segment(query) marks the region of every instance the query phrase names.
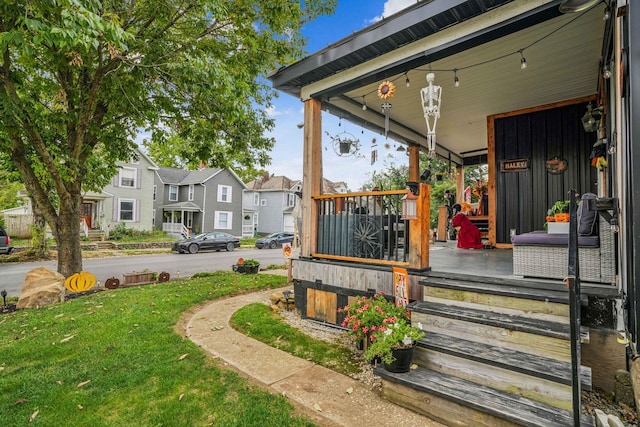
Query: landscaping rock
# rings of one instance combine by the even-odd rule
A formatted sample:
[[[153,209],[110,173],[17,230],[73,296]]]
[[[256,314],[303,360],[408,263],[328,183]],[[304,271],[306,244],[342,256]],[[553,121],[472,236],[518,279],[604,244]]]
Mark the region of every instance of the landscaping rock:
[[[26,275],[23,287],[17,306],[18,309],[29,308],[38,308],[59,302],[63,302],[65,294],[64,276],[45,267],[40,267],[29,271]]]
[[[270,300],[273,305],[281,309],[292,310],[295,308],[294,295],[293,291],[289,291],[288,298],[284,296],[286,291],[279,291],[274,293],[270,296]]]

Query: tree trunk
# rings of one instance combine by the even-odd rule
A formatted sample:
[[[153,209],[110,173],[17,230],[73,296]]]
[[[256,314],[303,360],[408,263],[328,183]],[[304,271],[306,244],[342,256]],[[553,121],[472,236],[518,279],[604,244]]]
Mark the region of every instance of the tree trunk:
[[[80,224],[79,219],[81,196],[77,195],[72,195],[70,204],[61,206],[60,208],[54,235],[57,244],[58,264],[57,271],[65,277],[68,277],[73,274],[82,271],[82,257],[80,241]]]
[[[44,259],[50,258],[49,257],[48,249],[46,239],[46,221],[37,205],[33,204],[32,205],[34,221],[31,232],[32,237],[30,251],[33,256],[37,258]]]

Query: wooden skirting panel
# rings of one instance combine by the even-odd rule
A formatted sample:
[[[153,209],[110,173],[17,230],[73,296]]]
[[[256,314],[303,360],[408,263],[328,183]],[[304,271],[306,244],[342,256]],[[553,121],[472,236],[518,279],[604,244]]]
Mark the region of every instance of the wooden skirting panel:
[[[372,266],[364,264],[350,263],[324,262],[311,259],[296,259],[292,264],[292,278],[299,281],[316,282],[331,286],[358,291],[362,294],[371,290],[378,292],[383,292],[388,295],[393,295],[393,285],[392,266]],[[409,270],[409,299],[414,300],[421,300],[423,295],[423,287],[417,282],[424,277],[413,274]]]
[[[518,425],[508,421],[440,397],[383,379],[382,395],[388,400],[440,422],[447,426],[462,427],[513,427]]]

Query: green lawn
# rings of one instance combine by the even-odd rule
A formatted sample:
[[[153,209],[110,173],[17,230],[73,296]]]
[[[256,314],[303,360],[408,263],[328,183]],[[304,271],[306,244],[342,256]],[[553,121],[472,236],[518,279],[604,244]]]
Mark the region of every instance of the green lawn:
[[[234,329],[269,345],[336,371],[348,375],[360,372],[360,361],[349,348],[343,345],[317,340],[283,322],[280,315],[264,303],[254,303],[241,308],[233,314],[230,322]]]
[[[63,426],[309,426],[313,423],[295,415],[292,405],[284,398],[259,389],[232,371],[220,367],[220,362],[206,356],[202,350],[174,330],[182,314],[195,305],[209,300],[243,292],[284,286],[287,278],[269,275],[240,275],[224,272],[206,277],[97,293],[38,310],[23,310],[0,317],[0,424],[4,426],[28,425]]]

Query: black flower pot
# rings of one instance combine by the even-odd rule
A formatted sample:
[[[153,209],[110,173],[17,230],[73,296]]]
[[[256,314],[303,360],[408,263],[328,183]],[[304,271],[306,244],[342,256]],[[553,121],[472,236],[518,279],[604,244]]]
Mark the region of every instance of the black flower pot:
[[[392,350],[392,354],[394,358],[393,362],[389,364],[385,363],[384,367],[387,371],[395,373],[404,373],[409,372],[412,362],[414,354],[415,346],[405,348],[401,348]]]

